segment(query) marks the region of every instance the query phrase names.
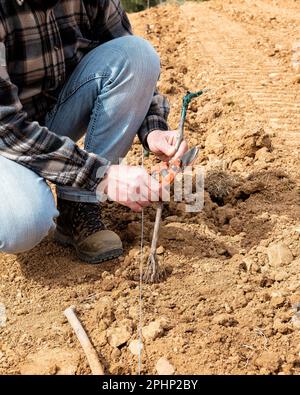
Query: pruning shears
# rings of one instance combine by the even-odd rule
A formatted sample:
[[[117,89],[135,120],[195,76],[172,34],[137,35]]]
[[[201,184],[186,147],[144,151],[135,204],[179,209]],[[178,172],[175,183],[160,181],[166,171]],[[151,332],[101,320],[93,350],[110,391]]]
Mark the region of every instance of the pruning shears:
[[[151,174],[158,182],[164,186],[172,185],[175,179],[176,175],[182,172],[186,166],[188,166],[192,164],[198,155],[199,151],[199,147],[193,147],[186,152],[181,158],[178,158],[167,163],[161,163],[155,166]]]

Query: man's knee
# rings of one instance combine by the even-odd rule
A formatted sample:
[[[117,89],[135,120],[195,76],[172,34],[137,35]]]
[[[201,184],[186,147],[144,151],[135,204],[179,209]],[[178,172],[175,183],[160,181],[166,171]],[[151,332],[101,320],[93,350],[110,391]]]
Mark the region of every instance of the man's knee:
[[[122,46],[126,54],[130,65],[134,67],[136,73],[143,74],[143,78],[152,78],[155,82],[158,80],[160,73],[160,58],[158,54],[150,42],[140,37],[136,36],[127,36],[119,39]]]
[[[57,214],[53,197],[46,202],[41,201],[37,202],[34,198],[30,202],[26,201],[22,207],[13,207],[9,204],[3,205],[0,210],[0,251],[7,253],[18,253],[30,250],[40,243],[48,234],[55,227],[54,218]]]

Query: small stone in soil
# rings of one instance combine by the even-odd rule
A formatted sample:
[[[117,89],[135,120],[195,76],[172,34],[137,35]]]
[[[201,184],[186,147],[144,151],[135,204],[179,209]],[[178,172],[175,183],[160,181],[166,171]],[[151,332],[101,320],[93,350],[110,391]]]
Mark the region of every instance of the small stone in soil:
[[[104,278],[106,279],[103,279],[101,286],[102,284],[102,289],[105,291],[110,291],[114,288],[115,284],[115,283],[112,279],[108,278]]]
[[[113,347],[119,347],[126,343],[130,339],[131,335],[129,331],[128,331],[126,327],[118,327],[116,328],[111,328],[107,330],[107,337],[109,344]]]
[[[142,333],[145,340],[154,340],[158,337],[162,335],[164,331],[164,329],[160,321],[159,320],[151,322],[149,325],[148,325],[142,328]]]
[[[277,296],[271,299],[271,306],[275,307],[276,308],[282,307],[283,306],[285,301],[284,297],[280,296]]]
[[[300,329],[300,316],[297,314],[296,314],[292,317],[291,322],[292,324],[295,329]]]
[[[214,316],[212,322],[215,324],[219,324],[217,325],[228,327],[234,326],[238,323],[237,322],[232,315],[224,313]]]
[[[269,246],[267,253],[269,260],[269,264],[274,267],[278,267],[291,263],[293,260],[293,256],[291,252],[288,247],[281,243],[280,243]]]
[[[114,360],[118,359],[121,355],[121,351],[117,348],[116,348],[112,351],[111,356],[111,358]]]
[[[143,348],[143,344],[139,341],[141,340],[132,340],[129,345],[129,349],[132,354],[136,356],[138,356],[140,352]]]
[[[260,367],[261,368],[266,369],[271,372],[277,371],[280,365],[280,358],[278,354],[274,352],[266,351],[264,351],[255,361],[256,366]]]
[[[6,319],[7,321],[6,313],[6,309],[4,304],[0,303],[0,328],[6,326]]]
[[[156,251],[157,254],[159,255],[163,254],[165,250],[163,246],[159,246]]]
[[[163,357],[159,359],[156,364],[156,370],[159,375],[173,375],[175,371],[175,369],[165,357]]]

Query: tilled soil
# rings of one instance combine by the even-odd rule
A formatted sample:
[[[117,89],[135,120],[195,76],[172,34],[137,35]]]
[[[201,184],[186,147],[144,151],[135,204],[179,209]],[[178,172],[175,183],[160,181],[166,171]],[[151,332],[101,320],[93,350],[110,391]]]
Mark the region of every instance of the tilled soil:
[[[300,55],[296,48],[300,43],[300,3],[292,0],[233,0],[229,1],[213,0],[208,2],[157,7],[131,16],[135,32],[151,41],[161,56],[162,72],[159,87],[171,102],[170,126],[175,129],[178,125],[182,97],[187,90],[194,91],[204,87],[211,88],[206,94],[193,102],[186,125],[186,136],[191,146],[198,145],[201,151],[196,163],[206,171],[205,204],[201,212],[187,214],[184,203],[171,202],[165,205],[160,241],[160,262],[167,270],[167,279],[161,283],[142,287],[144,349],[142,355],[142,374],[157,373],[156,364],[161,357],[166,358],[172,366],[162,367],[180,374],[300,374],[300,185],[299,180],[300,148]],[[104,211],[106,222],[121,235],[125,246],[125,257],[99,266],[90,266],[80,263],[72,250],[60,247],[50,237],[32,251],[17,256],[2,254],[0,274],[0,374],[91,374],[86,360],[75,336],[63,315],[64,308],[74,305],[109,374],[137,373],[136,343],[139,321],[139,283],[141,216],[115,204],[108,204]],[[144,226],[145,238],[145,257],[148,253],[155,214],[155,208],[145,210]],[[141,164],[141,148],[137,141],[128,157],[130,164]],[[156,161],[151,157],[145,161],[148,166]]]

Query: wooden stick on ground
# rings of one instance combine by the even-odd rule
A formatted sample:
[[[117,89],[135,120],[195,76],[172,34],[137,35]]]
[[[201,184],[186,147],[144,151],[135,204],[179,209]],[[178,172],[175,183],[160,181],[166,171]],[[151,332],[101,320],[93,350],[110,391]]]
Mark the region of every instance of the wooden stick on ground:
[[[76,315],[74,306],[71,306],[64,311],[64,314],[68,320],[68,321],[75,332],[80,343],[83,349],[86,356],[93,375],[104,375],[104,370],[98,358],[98,356],[85,331]]]

